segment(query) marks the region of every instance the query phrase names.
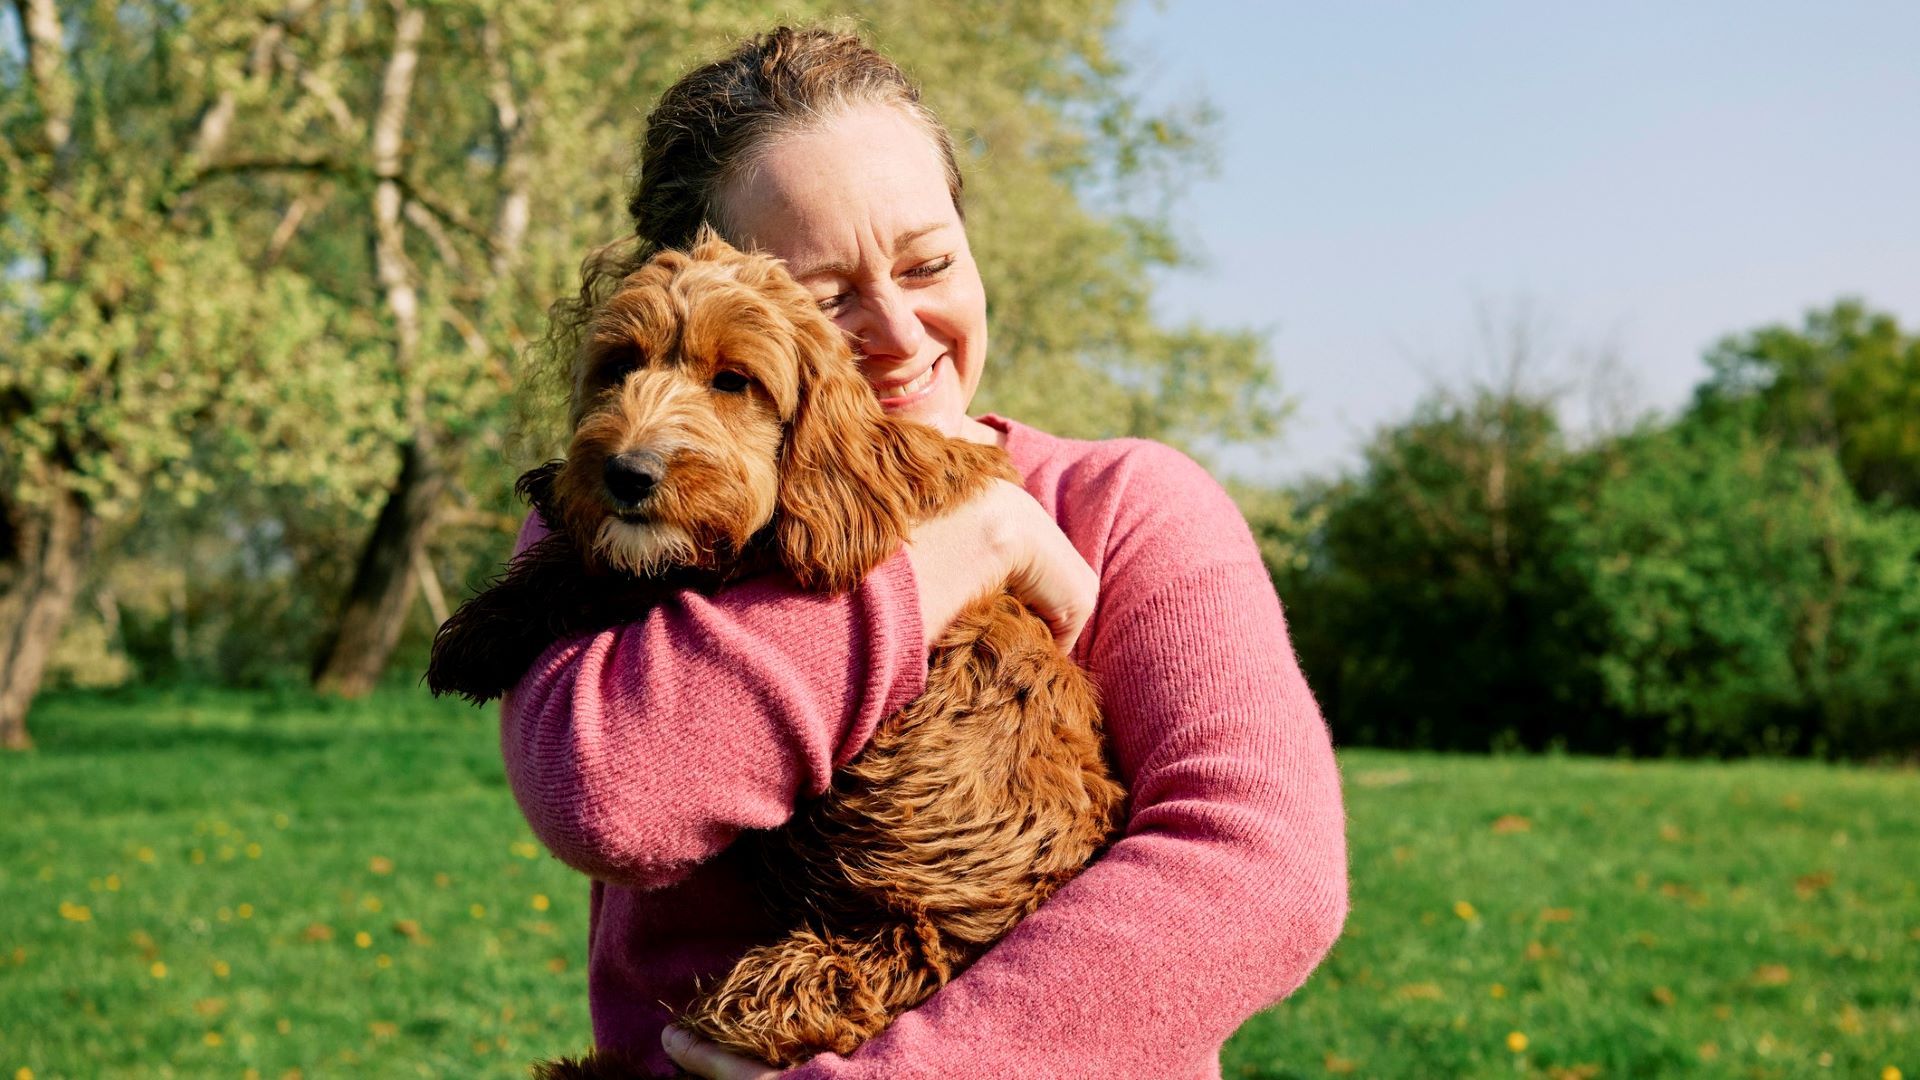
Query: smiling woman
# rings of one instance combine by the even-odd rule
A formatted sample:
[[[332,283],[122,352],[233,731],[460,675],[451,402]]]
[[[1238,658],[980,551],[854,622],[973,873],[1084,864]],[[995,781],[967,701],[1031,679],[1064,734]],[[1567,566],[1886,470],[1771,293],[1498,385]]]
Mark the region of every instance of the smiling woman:
[[[1217,483],[1178,451],[1139,439],[1073,442],[1001,417],[967,414],[987,361],[986,299],[964,224],[961,180],[949,137],[898,68],[853,36],[781,28],[682,78],[650,114],[633,198],[634,238],[590,258],[580,297],[558,308],[549,347],[571,360],[588,316],[620,279],[661,248],[686,247],[708,222],[736,245],[778,255],[852,343],[865,379],[886,410],[956,437],[1002,446],[1021,476],[912,529],[911,541],[847,593],[808,592],[782,576],[748,580],[711,594],[677,593],[635,623],[556,643],[505,700],[501,739],[514,792],[533,829],[558,857],[592,877],[589,990],[597,1045],[664,1076],[677,1064],[709,1078],[764,1077],[769,1070],[673,1034],[671,1016],[751,947],[775,936],[734,840],[745,830],[779,827],[864,749],[880,724],[927,688],[927,650],[971,599],[1006,585],[1042,615],[1099,688],[1115,763],[1133,797],[1123,834],[1108,852],[931,999],[850,1055],[824,1054],[785,1074],[796,1077],[1219,1077],[1219,1048],[1245,1018],[1300,986],[1337,935],[1347,910],[1342,801],[1327,732],[1294,660],[1280,607],[1247,526]],[[536,517],[522,533],[523,547],[546,532]]]

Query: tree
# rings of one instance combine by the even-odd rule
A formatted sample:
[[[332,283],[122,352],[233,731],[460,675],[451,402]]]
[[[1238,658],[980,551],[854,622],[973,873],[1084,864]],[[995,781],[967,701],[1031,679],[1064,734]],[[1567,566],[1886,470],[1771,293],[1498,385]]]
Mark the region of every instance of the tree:
[[[1573,537],[1572,560],[1588,585],[1603,643],[1596,660],[1606,701],[1645,749],[1691,752],[1912,752],[1920,741],[1920,672],[1912,662],[1920,637],[1920,515],[1904,509],[1872,510],[1854,494],[1831,448],[1785,446],[1777,435],[1749,430],[1735,418],[1693,418],[1636,433],[1612,448],[1590,509],[1561,508]]]
[[[1835,453],[1855,491],[1868,500],[1884,497],[1909,507],[1920,507],[1920,336],[1903,333],[1893,316],[1869,311],[1859,300],[1842,300],[1826,311],[1810,311],[1799,330],[1779,324],[1723,340],[1707,356],[1713,374],[1697,394],[1696,411],[1713,414],[1745,408],[1755,410],[1754,424],[1791,445],[1828,448]]]
[[[1550,400],[1507,388],[1483,386],[1465,395],[1431,394],[1408,421],[1382,430],[1367,447],[1361,474],[1302,493],[1311,512],[1322,516],[1302,567],[1274,567],[1301,657],[1332,724],[1343,739],[1403,746],[1480,749],[1510,741],[1537,747],[1556,741],[1612,749],[1587,660],[1584,588],[1565,563],[1568,535],[1555,510],[1582,502],[1587,477],[1563,442]]]
[[[219,489],[226,462],[194,454],[195,442],[214,430],[230,453],[257,461],[266,473],[298,474],[307,455],[350,462],[319,414],[306,414],[306,440],[297,447],[231,423],[249,395],[268,387],[289,402],[325,402],[324,379],[342,369],[351,350],[334,333],[352,316],[267,257],[272,208],[202,197],[233,170],[238,114],[247,108],[269,113],[289,105],[270,75],[281,45],[314,5],[298,0],[279,10],[100,3],[56,7],[50,0],[15,0],[0,55],[0,283],[0,332],[11,345],[0,368],[0,523],[0,744],[27,746],[25,718],[52,647],[108,531],[133,527],[143,502],[194,503]],[[223,48],[201,51],[194,42],[223,42]]]

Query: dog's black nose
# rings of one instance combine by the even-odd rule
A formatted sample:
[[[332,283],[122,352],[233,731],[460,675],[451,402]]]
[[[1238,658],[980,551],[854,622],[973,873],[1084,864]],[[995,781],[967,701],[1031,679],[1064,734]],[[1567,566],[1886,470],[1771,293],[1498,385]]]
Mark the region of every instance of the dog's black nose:
[[[666,464],[661,455],[652,451],[641,450],[621,453],[607,459],[603,472],[605,484],[610,495],[618,502],[628,507],[636,506],[647,499],[666,472]]]

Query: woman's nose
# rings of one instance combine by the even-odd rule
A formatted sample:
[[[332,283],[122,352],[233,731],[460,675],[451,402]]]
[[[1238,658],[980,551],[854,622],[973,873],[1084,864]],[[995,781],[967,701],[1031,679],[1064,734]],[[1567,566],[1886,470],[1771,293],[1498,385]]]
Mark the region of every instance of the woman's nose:
[[[918,315],[904,291],[890,283],[862,298],[860,318],[852,329],[863,355],[909,357],[918,354],[925,332]]]

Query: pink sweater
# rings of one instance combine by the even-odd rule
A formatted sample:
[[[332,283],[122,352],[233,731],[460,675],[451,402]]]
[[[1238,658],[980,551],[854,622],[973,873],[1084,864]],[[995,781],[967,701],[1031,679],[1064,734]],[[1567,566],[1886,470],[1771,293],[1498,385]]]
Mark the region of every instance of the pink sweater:
[[[1071,441],[992,416],[1025,483],[1100,576],[1099,606],[1074,651],[1100,687],[1117,762],[1132,797],[1125,833],[1104,856],[948,987],[848,1058],[827,1054],[784,1075],[795,1078],[1219,1078],[1219,1048],[1246,1018],[1297,989],[1337,938],[1348,907],[1343,805],[1328,733],[1289,646],[1281,609],[1246,524],[1226,494],[1196,463],[1147,440]],[[749,946],[778,935],[757,912],[746,869],[727,849],[740,830],[780,826],[799,799],[825,791],[832,771],[857,755],[880,720],[920,694],[927,676],[922,626],[910,563],[903,552],[881,566],[850,596],[804,594],[783,578],[747,581],[710,598],[689,594],[622,628],[564,641],[549,649],[503,704],[502,746],[513,789],[535,833],[563,861],[591,876],[589,994],[596,1044],[639,1054],[668,1074],[658,1034],[698,979],[719,975]]]

